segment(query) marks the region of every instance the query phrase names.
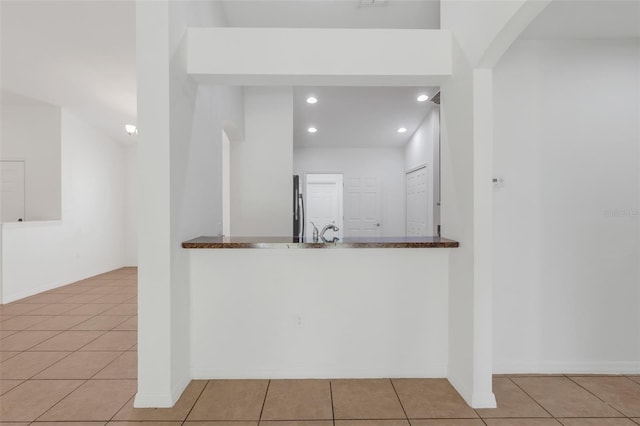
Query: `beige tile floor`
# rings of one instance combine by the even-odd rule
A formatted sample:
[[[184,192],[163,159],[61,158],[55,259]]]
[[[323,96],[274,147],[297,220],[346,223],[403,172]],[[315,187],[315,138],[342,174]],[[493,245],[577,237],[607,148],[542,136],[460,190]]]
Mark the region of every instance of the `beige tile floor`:
[[[494,378],[494,389],[500,408],[475,410],[468,407],[445,379],[304,380],[196,380],[190,384],[174,408],[168,409],[134,409],[132,405],[136,389],[137,363],[136,269],[124,268],[72,284],[0,307],[0,420],[1,424],[73,426],[95,425],[238,426],[514,426],[628,426],[640,424],[640,376],[499,376]]]

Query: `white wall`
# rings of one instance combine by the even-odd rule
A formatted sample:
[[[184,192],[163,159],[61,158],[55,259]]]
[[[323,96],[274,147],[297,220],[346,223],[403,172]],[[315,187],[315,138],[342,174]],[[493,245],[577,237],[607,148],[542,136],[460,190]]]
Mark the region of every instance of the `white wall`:
[[[4,224],[2,234],[2,304],[71,282],[125,266],[124,237],[126,157],[122,145],[105,136],[64,108],[61,113],[62,197],[62,221],[31,222]]]
[[[293,164],[293,93],[291,87],[247,87],[244,92],[245,100],[245,139],[241,141],[232,141],[230,146],[231,200],[231,236],[287,236],[291,234],[292,224],[291,208]]]
[[[135,138],[131,145],[125,146],[123,148],[125,155],[125,179],[124,192],[125,206],[124,229],[125,236],[124,245],[125,265],[130,266],[137,266],[138,262],[138,244],[137,225],[138,217],[137,212],[138,204],[138,183],[137,174],[138,158],[137,141]]]
[[[285,28],[236,28],[190,28],[188,36],[188,72],[200,81],[209,84],[266,85],[391,85],[426,86],[433,85],[452,73],[451,50],[451,35],[450,31],[414,29]],[[415,55],[419,51],[429,52],[429,55]]]
[[[425,165],[427,166],[428,178],[432,188],[427,201],[429,209],[432,209],[433,215],[432,214],[433,222],[430,226],[431,231],[430,235],[437,235],[437,229],[439,214],[436,218],[436,203],[439,198],[439,193],[440,179],[439,172],[439,107],[432,107],[425,117],[423,121],[404,148],[404,163],[405,171],[409,171]]]
[[[240,141],[244,139],[245,126],[244,121],[244,87],[240,86],[226,86],[217,86],[216,95],[218,110],[222,116],[222,121],[224,130],[230,141]]]
[[[505,178],[504,187],[494,192],[495,253],[494,314],[494,365],[496,373],[539,372],[640,372],[640,275],[638,269],[640,246],[639,154],[640,150],[640,46],[638,40],[554,41],[520,41],[511,48],[495,69],[495,174]]]
[[[306,173],[343,173],[345,182],[352,177],[377,177],[380,183],[381,193],[381,212],[382,236],[392,236],[396,237],[406,235],[406,226],[404,153],[401,148],[312,148],[294,148],[293,164],[294,174],[300,175],[302,180],[301,185],[305,188],[304,178]],[[345,211],[349,211],[349,197],[344,197]],[[345,229],[345,236],[349,236],[349,230]]]
[[[404,151],[404,164],[405,170],[410,170],[428,164],[433,164],[434,128],[434,114],[432,109],[427,114],[422,122],[405,146]]]
[[[61,112],[59,107],[43,105],[41,106],[23,106],[3,105],[2,110],[0,127],[1,131],[0,160],[23,160],[25,164],[25,221],[58,220],[61,216],[61,163],[60,120]]]
[[[222,197],[221,201],[222,205],[222,221],[223,223],[222,236],[229,236],[230,234],[231,207],[230,194],[231,187],[230,182],[230,141],[227,133],[223,130],[222,139]]]
[[[328,378],[443,377],[447,374],[448,260],[451,249],[323,249],[273,249],[205,250],[189,250],[191,261],[191,365],[193,378],[201,379],[230,378]],[[333,272],[332,279],[325,278]]]
[[[510,19],[517,14],[524,4],[540,2],[542,0],[511,0],[507,1],[499,0],[442,0],[441,5],[441,27],[453,31],[455,41],[464,53],[467,59],[471,65],[476,66],[481,60],[488,50],[492,50],[495,40],[506,27],[511,24]]]

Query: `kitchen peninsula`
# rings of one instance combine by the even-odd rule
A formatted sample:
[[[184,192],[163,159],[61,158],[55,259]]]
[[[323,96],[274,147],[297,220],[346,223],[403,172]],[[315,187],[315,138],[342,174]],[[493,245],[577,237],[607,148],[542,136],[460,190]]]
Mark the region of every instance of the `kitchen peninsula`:
[[[454,248],[459,246],[459,242],[439,237],[406,237],[346,238],[342,241],[334,243],[330,242],[314,241],[308,239],[303,242],[296,242],[290,237],[209,237],[203,236],[182,243],[183,248],[193,249],[256,248]]]
[[[458,246],[458,242],[438,237],[356,238],[335,243],[293,242],[292,237],[200,237],[181,244],[188,252],[190,264],[191,375],[195,379],[232,378],[312,378],[447,377],[449,305],[449,252]]]

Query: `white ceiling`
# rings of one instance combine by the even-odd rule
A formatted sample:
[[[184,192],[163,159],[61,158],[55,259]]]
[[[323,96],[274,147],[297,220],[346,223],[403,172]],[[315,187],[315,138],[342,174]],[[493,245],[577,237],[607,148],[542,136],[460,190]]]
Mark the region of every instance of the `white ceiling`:
[[[43,106],[52,107],[55,105],[48,104],[43,102],[36,99],[31,98],[12,92],[3,89],[0,92],[2,106],[34,107],[41,107]]]
[[[299,87],[294,89],[294,146],[302,147],[400,147],[406,144],[414,132],[434,105],[429,101],[421,103],[416,100],[418,94],[425,93],[431,98],[439,88],[383,87]],[[310,95],[319,99],[316,104],[309,104],[305,101]],[[318,129],[317,133],[311,134],[306,130],[312,125]],[[401,126],[409,130],[401,134],[396,131]]]
[[[1,15],[0,48],[2,102],[10,102],[9,92],[70,109],[114,138],[126,142],[132,139],[123,132],[123,124],[136,122],[135,15],[135,0],[28,0],[0,0]],[[323,88],[317,91],[322,100],[310,110],[306,104],[301,105],[299,97],[305,95],[305,89],[298,89],[296,100],[296,140],[299,145],[319,144],[338,145],[366,139],[373,145],[400,144],[405,142],[425,112],[415,112],[415,100],[410,88]],[[360,7],[360,0],[222,0],[229,26],[361,28],[439,28],[440,1],[435,0],[389,0],[383,7]],[[640,37],[640,0],[554,0],[523,34],[522,38],[535,39]],[[312,120],[321,130],[310,139],[304,127]],[[394,132],[401,121],[410,129],[404,136]]]
[[[640,0],[554,0],[521,35],[520,39],[602,39],[625,38],[640,38]]]
[[[228,25],[234,27],[275,27],[346,28],[395,28],[418,29],[437,29],[440,25],[440,0],[387,0],[383,6],[369,7],[361,7],[359,0],[225,0],[222,3]]]
[[[136,117],[135,22],[135,4],[133,0],[89,1],[21,1],[1,0],[0,4],[1,10],[1,86],[4,93],[11,92],[69,109],[117,140],[128,141],[123,127],[125,123],[135,123]],[[3,103],[10,102],[13,98],[3,96]]]

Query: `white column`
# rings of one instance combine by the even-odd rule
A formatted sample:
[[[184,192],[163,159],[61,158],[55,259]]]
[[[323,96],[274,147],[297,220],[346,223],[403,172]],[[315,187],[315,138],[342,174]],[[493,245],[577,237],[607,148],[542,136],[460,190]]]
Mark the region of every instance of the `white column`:
[[[493,165],[493,93],[491,69],[473,69],[473,163],[474,187],[473,191],[474,255],[473,321],[474,325],[473,340],[474,355],[473,364],[473,390],[470,403],[474,407],[496,407],[496,401],[492,389],[492,349],[493,345],[492,332],[493,243],[493,189],[492,185]]]
[[[503,2],[458,0],[443,0],[441,6],[441,27],[452,31],[454,74],[442,88],[441,132],[442,136],[442,234],[460,241],[460,248],[451,253],[450,274],[449,380],[468,403],[475,408],[495,408],[496,402],[492,390],[492,319],[493,205],[492,196],[493,153],[492,68],[511,44],[526,27],[548,4],[548,0],[516,0]]]
[[[172,406],[171,356],[171,322],[172,318],[171,299],[170,199],[170,129],[169,88],[168,1],[137,1],[136,7],[138,106],[138,177],[139,181],[138,204],[138,330],[138,391],[135,401],[135,407]]]

